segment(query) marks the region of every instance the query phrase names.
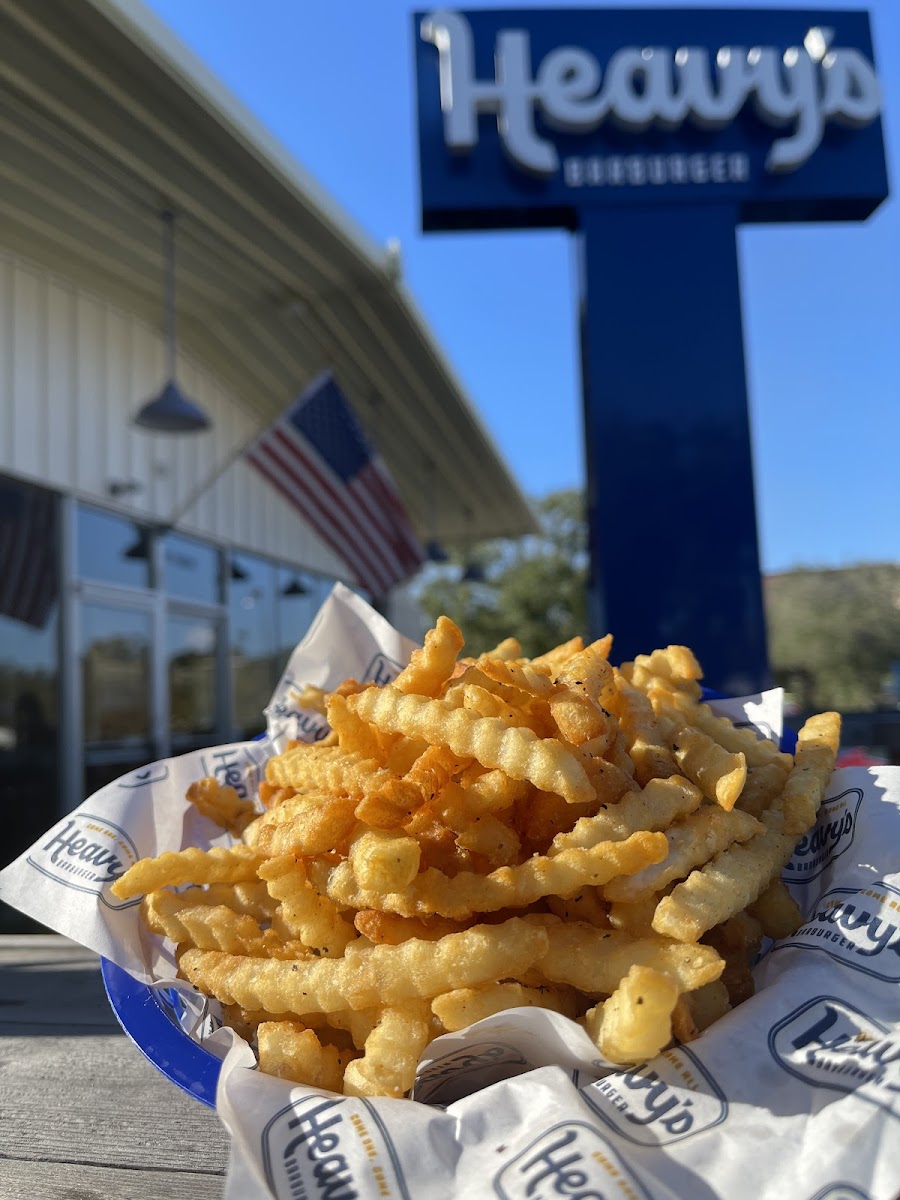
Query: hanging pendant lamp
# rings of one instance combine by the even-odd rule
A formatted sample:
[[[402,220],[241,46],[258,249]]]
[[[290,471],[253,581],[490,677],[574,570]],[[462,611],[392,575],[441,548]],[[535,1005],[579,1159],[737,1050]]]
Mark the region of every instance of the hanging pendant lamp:
[[[183,393],[176,381],[176,359],[177,355],[175,285],[175,214],[168,210],[162,213],[163,228],[165,325],[165,340],[167,381],[158,395],[145,403],[133,420],[136,425],[149,431],[174,434],[200,432],[209,428],[210,421],[206,413]]]

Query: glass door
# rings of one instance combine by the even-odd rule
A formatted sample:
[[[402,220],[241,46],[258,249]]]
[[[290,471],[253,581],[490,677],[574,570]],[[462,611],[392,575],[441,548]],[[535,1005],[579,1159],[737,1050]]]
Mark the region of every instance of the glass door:
[[[170,753],[179,754],[197,748],[219,744],[228,740],[227,665],[223,617],[207,609],[169,602],[165,625],[165,668],[169,715]]]
[[[85,589],[79,611],[79,647],[84,758],[84,786],[86,796],[120,776],[155,759],[161,750],[159,732],[154,716],[153,684],[154,608],[152,597],[115,597],[110,589]]]

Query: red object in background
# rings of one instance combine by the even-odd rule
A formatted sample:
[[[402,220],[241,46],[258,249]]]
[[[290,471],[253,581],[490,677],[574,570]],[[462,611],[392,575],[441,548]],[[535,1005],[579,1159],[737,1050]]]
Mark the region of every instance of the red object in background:
[[[849,747],[839,752],[836,762],[836,767],[845,767],[885,765],[889,762],[885,756],[872,753],[864,747]]]

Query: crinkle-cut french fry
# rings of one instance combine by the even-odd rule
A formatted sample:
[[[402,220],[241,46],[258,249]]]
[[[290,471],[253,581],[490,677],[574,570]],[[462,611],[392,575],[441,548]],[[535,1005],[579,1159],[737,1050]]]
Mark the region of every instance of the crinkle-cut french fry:
[[[369,909],[357,911],[354,918],[354,925],[360,934],[376,944],[396,945],[413,938],[424,940],[435,941],[451,933],[460,932],[468,926],[439,917],[434,917],[426,919],[402,917],[395,914]]]
[[[357,822],[356,814],[357,802],[350,797],[331,797],[312,793],[295,797],[285,805],[284,819],[272,822],[262,827],[257,838],[257,848],[265,855],[275,857],[286,854],[305,855],[316,855],[340,848],[345,844]]]
[[[694,654],[688,647],[674,644],[662,649],[655,650],[649,655],[637,655],[634,661],[635,667],[643,668],[651,675],[663,678],[679,686],[692,684],[703,677],[703,672]]]
[[[425,696],[434,696],[453,673],[459,653],[465,643],[460,629],[448,618],[442,615],[437,621],[435,627],[426,634],[423,647],[413,652],[410,662],[394,680],[393,686],[399,693],[413,693]]]
[[[551,857],[571,848],[587,848],[602,842],[623,840],[640,830],[657,831],[665,829],[674,821],[696,810],[702,802],[702,795],[697,787],[682,777],[672,776],[666,779],[653,779],[640,791],[630,791],[617,803],[601,809],[596,815],[580,819],[571,831],[555,836],[547,852]]]
[[[582,651],[584,647],[583,640],[579,635],[567,641],[562,643],[545,653],[530,660],[530,667],[540,670],[546,670],[553,678],[574,655]]]
[[[382,729],[424,738],[433,744],[448,746],[456,755],[475,759],[487,767],[502,769],[515,779],[527,779],[540,789],[557,792],[573,802],[590,801],[595,794],[584,769],[572,753],[556,741],[538,738],[530,729],[507,728],[498,719],[477,717],[463,709],[455,709],[443,701],[399,693],[392,684],[351,698],[348,702],[360,716]]]
[[[546,898],[547,906],[551,913],[566,921],[579,921],[586,922],[598,928],[610,928],[608,906],[603,899],[599,888],[589,886],[581,889],[569,898],[550,896]]]
[[[581,1006],[577,997],[571,990],[554,987],[529,988],[515,981],[484,985],[477,988],[459,988],[437,997],[432,1001],[431,1008],[448,1032],[457,1031],[499,1012],[521,1007],[541,1007],[560,1013],[574,1019]]]
[[[708,803],[669,827],[665,832],[669,847],[667,857],[660,863],[646,868],[632,876],[613,880],[604,887],[604,894],[607,900],[631,903],[644,899],[662,890],[673,880],[684,878],[696,867],[706,862],[735,842],[745,842],[755,835],[764,832],[765,828],[758,820],[739,810],[728,811]]]
[[[775,742],[758,735],[754,729],[746,726],[736,726],[726,717],[719,717],[708,704],[697,702],[682,692],[673,692],[666,695],[665,702],[680,712],[686,723],[699,729],[731,753],[743,753],[749,768],[773,764],[779,766],[783,774],[787,774],[793,763],[792,756],[779,750]]]
[[[549,676],[526,663],[481,658],[475,670],[484,678],[530,697],[548,698],[553,694],[554,685]]]
[[[764,935],[775,940],[791,936],[803,923],[803,914],[787,888],[780,878],[775,878],[748,909],[749,915],[759,921]]]
[[[747,777],[746,759],[742,753],[731,754],[701,731],[686,726],[678,727],[680,718],[676,711],[666,708],[660,722],[671,743],[675,760],[681,773],[698,785],[705,796],[728,811],[733,808],[741,793]]]
[[[731,1010],[731,1004],[727,989],[720,979],[704,985],[700,989],[680,995],[672,1015],[672,1032],[678,1042],[685,1043],[695,1039],[707,1028]]]
[[[618,875],[632,873],[653,862],[660,861],[666,852],[667,843],[663,834],[642,831],[623,841],[602,843],[586,850],[576,849],[564,851],[553,858],[536,855],[516,867],[502,867],[486,875],[465,871],[451,877],[433,869],[421,872],[402,893],[381,894],[361,888],[354,876],[351,865],[346,861],[327,869],[325,888],[329,896],[339,905],[355,908],[376,908],[406,916],[428,916],[435,914],[456,920],[509,907],[521,909],[550,894],[570,895],[587,885],[599,885]],[[311,864],[310,869],[318,887],[317,864]]]
[[[326,715],[326,704],[328,693],[321,687],[308,683],[291,690],[291,696],[298,707],[317,712],[322,716]]]
[[[477,764],[481,774],[475,775],[468,771],[463,774],[459,784],[466,790],[468,798],[467,803],[470,812],[474,815],[486,812],[499,812],[510,808],[518,801],[522,800],[532,792],[532,785],[525,780],[515,780],[499,769],[486,770]]]
[[[793,767],[785,783],[781,804],[783,809],[786,833],[799,836],[807,832],[815,822],[817,813],[834,768],[840,741],[841,717],[837,712],[827,712],[810,717],[799,731]]]
[[[656,936],[652,928],[652,921],[659,898],[655,892],[645,897],[631,902],[617,901],[608,904],[608,926],[625,932],[634,937],[643,938]]]
[[[533,791],[532,795],[516,807],[515,820],[527,849],[541,853],[558,831],[566,832],[572,829],[579,819],[593,815],[597,811],[598,802],[594,800],[585,804],[570,804],[555,792]]]
[[[398,777],[374,759],[362,757],[359,753],[343,753],[339,747],[317,754],[318,746],[304,747],[269,760],[266,771],[269,782],[304,790],[317,790],[327,793],[345,794],[358,799],[386,785],[399,782]],[[330,753],[334,749],[338,750],[336,754]]]
[[[535,965],[545,979],[573,987],[577,990],[595,995],[610,995],[633,965],[650,966],[675,978],[681,991],[690,991],[718,978],[724,967],[722,959],[712,947],[699,944],[685,944],[657,936],[637,939],[622,931],[598,929],[583,923],[564,923],[551,916],[528,916],[525,921],[546,927],[549,938],[548,949]]]
[[[221,784],[214,776],[208,776],[191,784],[187,790],[186,799],[204,815],[221,827],[226,829],[239,837],[258,814],[252,800],[242,799],[233,787]]]
[[[260,1010],[256,1011],[245,1010],[238,1005],[222,1005],[222,1018],[225,1025],[234,1030],[241,1037],[249,1043],[255,1039],[257,1027],[264,1021],[270,1021],[274,1019],[274,1015]]]
[[[653,919],[653,928],[659,934],[686,942],[695,942],[706,932],[744,909],[756,899],[792,854],[795,838],[784,833],[781,813],[763,813],[766,830],[743,844],[733,844],[676,886],[670,895],[661,899]]]
[[[379,1020],[366,1040],[363,1055],[347,1065],[343,1083],[344,1094],[354,1096],[385,1096],[401,1098],[412,1088],[419,1057],[432,1037],[432,1025],[429,1003],[423,999],[384,1008]]]
[[[731,1006],[736,1007],[752,996],[755,990],[752,968],[761,946],[762,930],[761,923],[744,911],[709,931],[704,938],[705,943],[714,947],[724,960],[725,966],[720,980],[727,990]]]
[[[291,958],[304,956],[308,951],[298,943],[285,943],[271,930],[263,931],[251,915],[236,912],[226,905],[197,904],[194,898],[198,889],[191,889],[183,894],[162,890],[147,894],[142,901],[141,914],[148,928],[178,944],[188,943],[200,949],[219,950],[235,954]]]
[[[674,759],[672,752],[649,699],[628,681],[622,673],[618,670],[614,675],[616,686],[616,695],[610,702],[610,707],[617,717],[627,742],[629,754],[635,766],[635,777],[640,784],[644,785],[654,778],[664,778],[681,773]]]
[[[259,875],[266,883],[271,895],[280,902],[279,913],[286,929],[304,945],[316,950],[324,957],[337,958],[357,935],[352,923],[342,916],[330,900],[316,891],[309,882],[302,862],[292,855],[265,860],[259,867]]]
[[[763,765],[749,767],[745,785],[736,803],[736,807],[759,818],[778,798],[783,790],[786,780],[786,775],[779,763],[771,762]]]
[[[352,1056],[329,1045],[322,1045],[313,1030],[291,1021],[266,1021],[257,1026],[257,1036],[259,1067],[262,1072],[309,1086],[333,1092],[342,1092],[345,1069],[352,1060]]]
[[[467,825],[458,832],[456,840],[459,846],[481,856],[493,867],[514,865],[518,862],[521,846],[519,837],[511,826],[487,813],[476,817],[472,823]]]
[[[583,766],[593,789],[597,806],[617,804],[627,792],[639,790],[639,785],[632,775],[622,770],[606,758],[587,755],[583,747],[577,747],[572,750]]]
[[[348,708],[345,695],[331,694],[326,701],[326,716],[333,732],[337,735],[341,751],[345,754],[356,754],[365,760],[382,761],[386,747],[384,737]]]
[[[484,659],[491,659],[503,661],[512,661],[522,657],[522,648],[520,642],[515,637],[509,637],[504,639],[491,650],[479,656],[478,662]]]
[[[417,841],[411,837],[378,830],[367,830],[355,838],[349,849],[349,862],[356,878],[362,887],[379,891],[393,892],[402,890],[417,876],[421,859],[421,850]]]
[[[666,1047],[672,1039],[672,1014],[679,996],[679,989],[675,980],[666,974],[645,966],[634,965],[610,997],[587,1013],[583,1021],[584,1027],[602,1055],[611,1062],[626,1065],[648,1061]]]
[[[204,889],[196,888],[179,894],[183,897],[190,897],[192,905],[207,904],[214,905],[223,904],[240,913],[246,913],[260,922],[268,922],[274,913],[278,903],[270,896],[264,883],[257,879],[252,881],[239,882],[234,884],[212,884]]]
[[[125,899],[162,888],[193,884],[253,881],[262,858],[253,848],[240,844],[226,848],[215,847],[207,851],[192,847],[176,852],[165,852],[157,857],[137,860],[112,886],[111,890],[118,899]]]
[[[348,1008],[365,1009],[382,1004],[395,1005],[414,998],[430,999],[457,986],[468,986],[520,975],[545,953],[549,942],[547,930],[522,919],[512,919],[498,926],[479,925],[433,942],[410,940],[398,945],[368,946],[361,950],[350,946],[342,959],[308,959],[297,963],[235,956],[212,951],[186,950],[180,958],[180,967],[186,978],[225,1003],[239,1003],[243,1008],[293,1013],[301,1017],[310,1012],[342,1012]]]

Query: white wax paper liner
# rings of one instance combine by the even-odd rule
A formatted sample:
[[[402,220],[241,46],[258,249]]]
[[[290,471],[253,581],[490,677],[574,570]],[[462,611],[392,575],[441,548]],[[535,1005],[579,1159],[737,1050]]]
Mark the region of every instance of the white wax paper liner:
[[[758,993],[687,1046],[679,1046],[627,1072],[604,1063],[580,1027],[556,1014],[530,1009],[504,1013],[431,1043],[420,1064],[415,1101],[365,1100],[332,1095],[259,1074],[250,1048],[227,1029],[214,1034],[216,1053],[225,1051],[216,1106],[233,1140],[225,1200],[399,1197],[499,1197],[508,1200],[664,1200],[782,1200],[896,1200],[900,1181],[900,768],[836,771],[814,831],[802,840],[784,874],[807,919],[796,935],[771,947],[754,971]],[[297,709],[294,690],[306,682],[330,688],[349,675],[387,683],[408,658],[412,645],[350,591],[338,584],[291,660],[267,712],[269,737],[153,764],[101,789],[0,874],[0,898],[118,963],[144,982],[170,978],[171,962],[139,926],[135,902],[122,904],[109,895],[109,884],[136,858],[188,845],[227,844],[228,839],[183,801],[188,783],[209,773],[252,793],[267,759],[291,736],[313,741],[324,734],[317,714]],[[773,737],[780,732],[780,693],[765,693],[727,709]]]

